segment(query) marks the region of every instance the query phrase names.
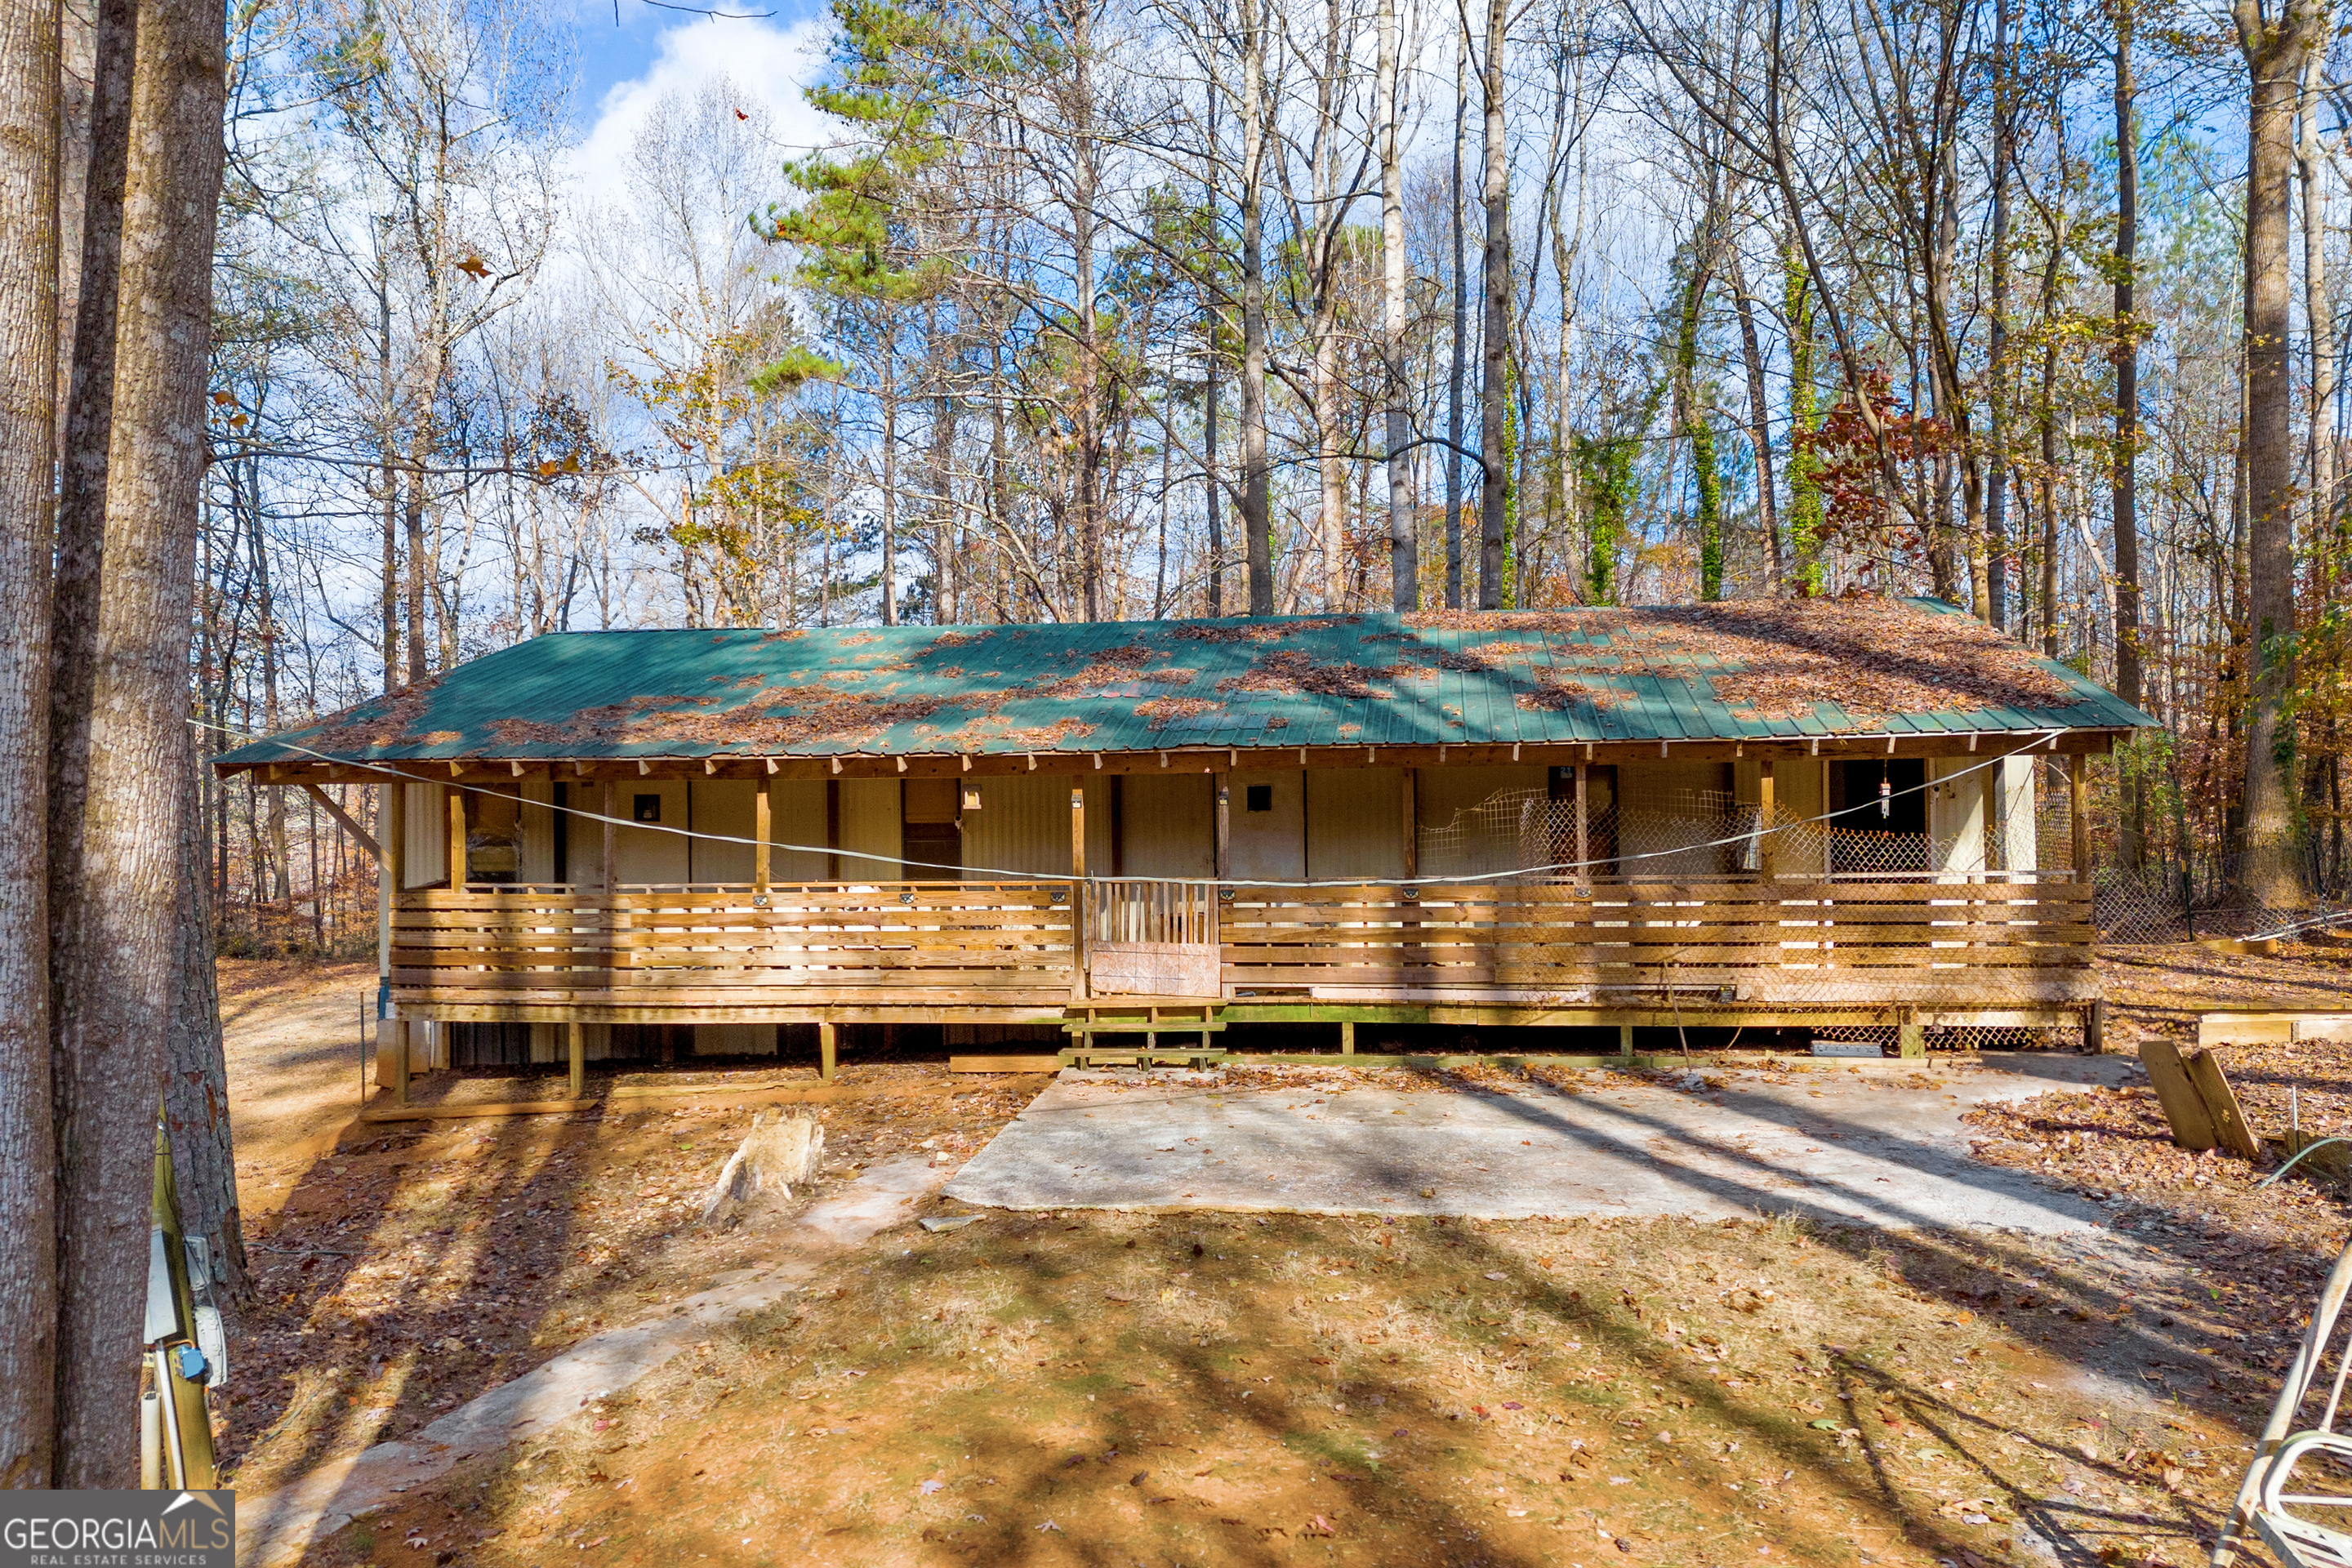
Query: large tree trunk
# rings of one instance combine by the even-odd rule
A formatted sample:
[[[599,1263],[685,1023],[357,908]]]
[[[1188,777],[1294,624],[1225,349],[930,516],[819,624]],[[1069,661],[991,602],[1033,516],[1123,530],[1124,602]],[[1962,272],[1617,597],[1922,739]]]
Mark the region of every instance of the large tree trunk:
[[[1407,380],[1406,350],[1409,324],[1402,205],[1402,174],[1398,99],[1400,48],[1397,0],[1380,0],[1378,86],[1382,194],[1383,325],[1382,350],[1386,400],[1385,432],[1392,607],[1401,613],[1418,609],[1417,523],[1412,482],[1410,389]]]
[[[1508,315],[1511,290],[1503,63],[1507,0],[1488,0],[1482,74],[1485,119],[1484,169],[1485,244],[1483,260],[1484,311],[1482,338],[1481,447],[1482,471],[1479,605],[1484,610],[1502,607],[1508,481],[1507,451]]]
[[[2326,185],[2329,171],[2320,138],[2319,100],[2326,84],[2320,79],[2326,64],[2322,53],[2315,50],[2305,68],[2298,152],[2305,256],[2305,320],[2311,328],[2308,453],[2311,494],[2310,526],[2323,534],[2334,530],[2336,515],[2335,428],[2338,335],[2335,325],[2326,268],[2327,205]]]
[[[1241,425],[1242,468],[1241,522],[1244,531],[1250,616],[1274,614],[1274,591],[1270,529],[1270,475],[1267,463],[1266,363],[1267,355],[1266,287],[1263,242],[1264,167],[1268,126],[1265,104],[1264,0],[1242,0],[1244,53],[1242,212],[1243,353]]]
[[[2137,163],[2134,108],[2136,93],[2131,53],[2134,18],[2129,0],[2117,7],[2113,107],[2117,153],[2117,222],[2114,290],[2116,393],[2111,480],[2116,584],[2114,598],[2116,695],[2136,706],[2141,701],[2140,573],[2137,516],[2137,368],[2135,291]],[[2123,791],[2120,859],[2125,868],[2138,871],[2145,858],[2146,797],[2143,784],[2133,777]]]
[[[210,267],[221,172],[225,16],[219,0],[151,0],[139,5],[118,288],[117,349],[83,818],[79,837],[52,850],[77,859],[72,911],[80,941],[58,994],[52,1068],[58,1132],[57,1221],[59,1315],[56,1484],[67,1488],[131,1486],[136,1474],[135,1395],[153,1143],[152,1110],[182,973],[179,900],[187,773],[194,766],[187,687],[211,305]]]
[[[184,773],[186,793],[181,833],[175,955],[177,983],[165,1042],[164,1106],[184,1232],[211,1240],[224,1302],[234,1307],[246,1298],[247,1272],[236,1178],[223,1039],[218,1008],[215,962],[216,952],[205,873],[206,845],[197,767]]]
[[[2008,313],[2011,281],[2010,231],[2010,177],[2012,164],[2013,69],[2011,56],[2011,0],[1997,0],[1994,52],[1990,248],[1989,258],[1989,364],[1987,381],[1990,444],[1986,468],[1987,595],[1990,625],[2000,630],[2008,625],[2008,387],[2011,384]]]
[[[1462,519],[1463,445],[1465,433],[1465,353],[1469,322],[1465,226],[1464,183],[1466,123],[1468,32],[1465,24],[1456,37],[1455,102],[1451,174],[1449,226],[1452,248],[1453,311],[1448,392],[1448,447],[1446,458],[1446,605],[1458,610],[1464,604],[1464,561]]]
[[[1743,371],[1747,387],[1750,439],[1755,460],[1759,542],[1770,591],[1777,595],[1786,591],[1786,563],[1779,523],[1765,369],[1753,309],[1737,244],[1726,247],[1727,265],[1740,335]]]
[[[2250,169],[2246,193],[2245,363],[2247,367],[2248,603],[2253,666],[2246,752],[2242,888],[2255,902],[2273,909],[2298,908],[2307,900],[2296,847],[2292,794],[2294,736],[2282,713],[2292,679],[2290,640],[2294,630],[2293,525],[2297,497],[2291,375],[2291,174],[2299,74],[2325,19],[2314,0],[2294,0],[2277,17],[2265,19],[2258,0],[2235,0],[2233,14],[2248,73]]]
[[[59,6],[52,0],[8,0],[0,5],[0,1079],[9,1087],[0,1097],[0,1309],[10,1326],[0,1344],[0,1487],[41,1489],[53,1484],[56,1290],[46,837],[51,566],[55,527],[55,449],[58,397]]]

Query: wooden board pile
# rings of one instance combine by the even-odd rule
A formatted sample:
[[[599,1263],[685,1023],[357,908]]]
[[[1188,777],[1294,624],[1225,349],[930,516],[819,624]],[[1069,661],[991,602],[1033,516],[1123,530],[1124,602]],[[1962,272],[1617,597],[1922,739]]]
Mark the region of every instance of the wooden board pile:
[[[2259,1163],[2270,1151],[2290,1157],[2318,1139],[2291,1125],[2281,1138],[2258,1138],[2243,1110],[2216,1053],[2211,1048],[2199,1048],[2185,1058],[2173,1043],[2158,1038],[2145,1042],[2139,1054],[2178,1145],[2194,1152],[2218,1148]],[[2319,1152],[2304,1163],[2316,1173],[2352,1178],[2352,1159],[2340,1144]]]

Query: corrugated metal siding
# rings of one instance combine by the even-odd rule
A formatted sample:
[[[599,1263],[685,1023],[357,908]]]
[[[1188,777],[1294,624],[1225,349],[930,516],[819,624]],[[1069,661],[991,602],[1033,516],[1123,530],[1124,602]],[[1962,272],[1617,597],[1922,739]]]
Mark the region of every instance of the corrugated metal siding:
[[[1402,769],[1373,768],[1348,770],[1309,770],[1306,775],[1306,875],[1311,879],[1360,878],[1374,879],[1402,877],[1405,870]]]
[[[819,780],[771,782],[771,841],[774,844],[793,844],[816,847],[814,853],[779,849],[772,851],[772,877],[781,882],[814,881],[827,879],[829,859],[822,847],[827,844],[826,783]]]
[[[1177,879],[1211,877],[1214,869],[1213,780],[1204,773],[1162,775],[1139,773],[1124,779],[1122,811],[1124,839],[1122,865],[1125,875]]]
[[[840,779],[840,848],[857,853],[841,856],[840,877],[850,881],[905,879],[899,858],[902,853],[899,781],[893,779]],[[922,879],[944,877],[946,873],[929,871],[921,873]]]
[[[722,842],[699,837],[690,844],[690,880],[698,882],[750,882],[754,873],[754,848],[749,841],[754,835],[754,783],[749,780],[700,779],[688,781],[695,833],[746,842]]]
[[[982,806],[962,814],[965,875],[967,880],[987,880],[995,870],[1043,876],[1069,875],[1071,833],[1068,799],[1070,782],[1066,775],[1017,774],[979,781]]]
[[[446,802],[449,792],[446,786],[412,784],[404,790],[404,810],[406,877],[404,885],[411,888],[433,885],[446,879]]]

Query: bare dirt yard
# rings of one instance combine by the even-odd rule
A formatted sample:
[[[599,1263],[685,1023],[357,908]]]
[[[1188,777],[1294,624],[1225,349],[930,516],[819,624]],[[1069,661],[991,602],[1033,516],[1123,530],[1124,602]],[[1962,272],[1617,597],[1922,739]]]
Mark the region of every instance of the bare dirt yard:
[[[2336,1190],[2295,1178],[2258,1194],[2247,1163],[2172,1149],[2148,1090],[2074,1086],[1965,1115],[1978,1158],[2099,1204],[2106,1224],[2072,1236],[1830,1226],[1790,1219],[1505,1220],[1197,1212],[989,1211],[935,1196],[791,1292],[522,1444],[475,1455],[310,1547],[311,1563],[2189,1563],[2202,1561],[2310,1300],[2348,1227]],[[717,1234],[693,1224],[701,1195],[753,1112],[718,1105],[459,1122],[353,1124],[367,972],[224,964],[245,1202],[260,1287],[224,1411],[239,1492],[256,1495],[421,1426],[604,1329],[638,1321],[772,1254],[793,1213]],[[849,1098],[823,1105],[829,1169],[795,1206],[837,1189],[867,1163],[915,1152],[944,1171],[972,1156],[1048,1082],[906,1063],[845,1067]],[[2340,1002],[2347,972],[2332,953],[2252,960],[2150,947],[2112,959],[2113,1037],[2191,1029],[2197,1007]],[[2232,1049],[2227,1065],[2258,1127],[2283,1126],[2289,1084],[2306,1128],[2352,1121],[2352,1047]],[[1494,1093],[1475,1072],[1422,1083],[1429,1094]],[[518,1099],[534,1084],[474,1079],[458,1093]],[[914,1220],[971,1215],[972,1224],[934,1233]]]

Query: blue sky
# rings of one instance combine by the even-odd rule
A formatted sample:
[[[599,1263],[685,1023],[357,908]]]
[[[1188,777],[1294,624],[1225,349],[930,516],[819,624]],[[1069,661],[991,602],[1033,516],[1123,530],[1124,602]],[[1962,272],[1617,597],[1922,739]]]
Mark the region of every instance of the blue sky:
[[[619,0],[617,26],[613,0],[577,0],[574,21],[580,76],[573,113],[580,141],[576,167],[592,190],[656,100],[668,92],[690,92],[706,81],[721,76],[771,113],[779,159],[829,139],[829,127],[802,100],[801,89],[819,67],[827,14],[823,0],[731,0],[725,9],[776,12],[770,19],[746,20],[698,16],[661,9],[639,0]]]

